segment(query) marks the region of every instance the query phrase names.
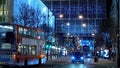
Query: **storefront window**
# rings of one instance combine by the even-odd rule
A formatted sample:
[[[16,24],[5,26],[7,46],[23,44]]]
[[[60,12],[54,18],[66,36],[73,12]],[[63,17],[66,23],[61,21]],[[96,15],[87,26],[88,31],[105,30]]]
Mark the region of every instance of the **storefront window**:
[[[5,17],[6,18],[5,16],[7,15],[6,3],[6,0],[0,0],[0,21],[5,21]]]

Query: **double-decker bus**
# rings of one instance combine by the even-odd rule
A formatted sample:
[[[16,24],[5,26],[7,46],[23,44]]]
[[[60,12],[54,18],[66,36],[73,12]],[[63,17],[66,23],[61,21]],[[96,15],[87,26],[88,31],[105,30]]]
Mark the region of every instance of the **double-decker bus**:
[[[27,27],[8,23],[0,23],[0,65],[10,65],[8,64],[13,65],[11,64],[16,65],[24,65],[28,64],[26,65],[33,64],[38,64],[39,62],[44,63],[46,62],[46,58],[44,54],[45,54],[44,49],[45,42],[45,38],[44,31],[40,30],[41,29]],[[41,61],[38,60],[41,59]]]

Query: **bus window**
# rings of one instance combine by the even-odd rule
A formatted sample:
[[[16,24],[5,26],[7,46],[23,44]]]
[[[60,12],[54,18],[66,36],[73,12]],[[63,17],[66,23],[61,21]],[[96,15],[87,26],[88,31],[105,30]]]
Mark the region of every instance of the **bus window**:
[[[23,55],[23,45],[19,45],[18,48],[18,55]]]
[[[32,37],[32,32],[29,28],[27,31],[27,34],[26,35],[30,37]]]
[[[23,28],[19,27],[18,31],[20,35],[23,35],[23,31],[24,33]]]
[[[31,56],[32,53],[31,46],[29,46],[29,53]]]
[[[23,51],[24,55],[28,55],[29,53],[29,46],[27,44],[25,47],[24,45]]]
[[[35,33],[37,33],[33,30],[31,30],[31,34],[34,39],[35,37]]]
[[[36,37],[39,39],[41,39],[40,35],[40,31],[37,31],[36,33]]]
[[[1,45],[3,41],[4,44],[5,40],[6,33],[0,33],[0,45]]]
[[[36,46],[29,46],[29,55],[36,55]]]
[[[41,32],[41,35],[43,41],[44,39],[44,32]]]
[[[6,35],[6,43],[12,43],[10,44],[14,43],[14,37],[15,39],[13,32],[7,32]]]
[[[27,35],[27,31],[28,31],[25,27],[24,30],[24,35],[26,36]]]

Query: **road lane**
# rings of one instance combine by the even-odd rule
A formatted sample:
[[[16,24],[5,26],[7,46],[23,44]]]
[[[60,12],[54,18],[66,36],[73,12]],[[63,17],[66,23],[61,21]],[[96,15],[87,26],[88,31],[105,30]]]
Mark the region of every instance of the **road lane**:
[[[71,56],[69,56],[63,57],[65,56],[51,60],[47,61],[47,63],[46,64],[38,65],[25,66],[21,67],[17,67],[18,68],[26,68],[24,67],[29,68],[115,68],[115,63],[107,59],[105,59],[99,58],[98,62],[94,62],[94,59],[92,58],[85,58],[85,63],[83,64],[77,62],[75,63],[71,63]],[[11,67],[11,68],[15,68],[15,67]]]
[[[71,56],[66,56],[68,57],[63,57],[53,61],[51,62],[56,65],[53,67],[49,67],[52,68],[115,68],[115,63],[111,61],[108,59],[99,58],[98,62],[94,62],[94,59],[92,58],[85,58],[85,63],[83,64],[77,62],[73,64],[71,64]]]

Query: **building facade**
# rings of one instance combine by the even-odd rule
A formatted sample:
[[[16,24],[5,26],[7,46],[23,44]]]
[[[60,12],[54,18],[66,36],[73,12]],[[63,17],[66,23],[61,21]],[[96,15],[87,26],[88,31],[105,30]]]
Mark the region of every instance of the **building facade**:
[[[52,9],[53,12],[55,12],[55,15],[57,19],[56,20],[56,33],[60,34],[62,33],[64,37],[68,37],[66,36],[72,37],[70,36],[75,37],[91,37],[93,33],[95,34],[99,33],[100,29],[100,26],[104,19],[105,21],[106,17],[106,0],[80,0],[72,1],[74,0],[67,0],[65,1],[58,2],[56,1],[51,2],[54,4],[51,6],[55,6]],[[60,16],[58,15],[63,14],[63,18],[58,17]],[[82,18],[78,18],[81,16],[82,16]]]
[[[106,0],[42,0],[48,7],[52,11],[56,18],[55,21],[55,34],[58,39],[59,37],[59,45],[62,45],[63,46],[67,44],[68,47],[71,46],[75,45],[73,44],[74,38],[81,37],[79,38],[84,37],[93,37],[95,35],[99,34],[100,30],[100,26],[102,23],[104,19],[105,21],[106,17]],[[68,38],[70,39],[67,39]],[[64,43],[66,44],[63,44]]]
[[[116,60],[116,66],[119,67],[120,67],[119,63],[120,65],[120,42],[119,44],[120,40],[120,12],[119,14],[120,10],[120,1],[118,0],[112,0],[112,5],[110,6],[111,8],[110,16],[110,20],[113,24],[112,33],[112,37],[111,35],[112,40],[113,50],[115,50],[114,54],[115,52],[116,54],[116,58],[115,56]]]
[[[31,0],[1,0],[0,3],[0,21],[4,22],[8,22],[21,25],[26,26],[38,28],[40,28],[44,30],[48,30],[49,29],[52,33],[54,30],[54,20],[55,18],[53,14],[41,0],[35,0],[37,1]]]

